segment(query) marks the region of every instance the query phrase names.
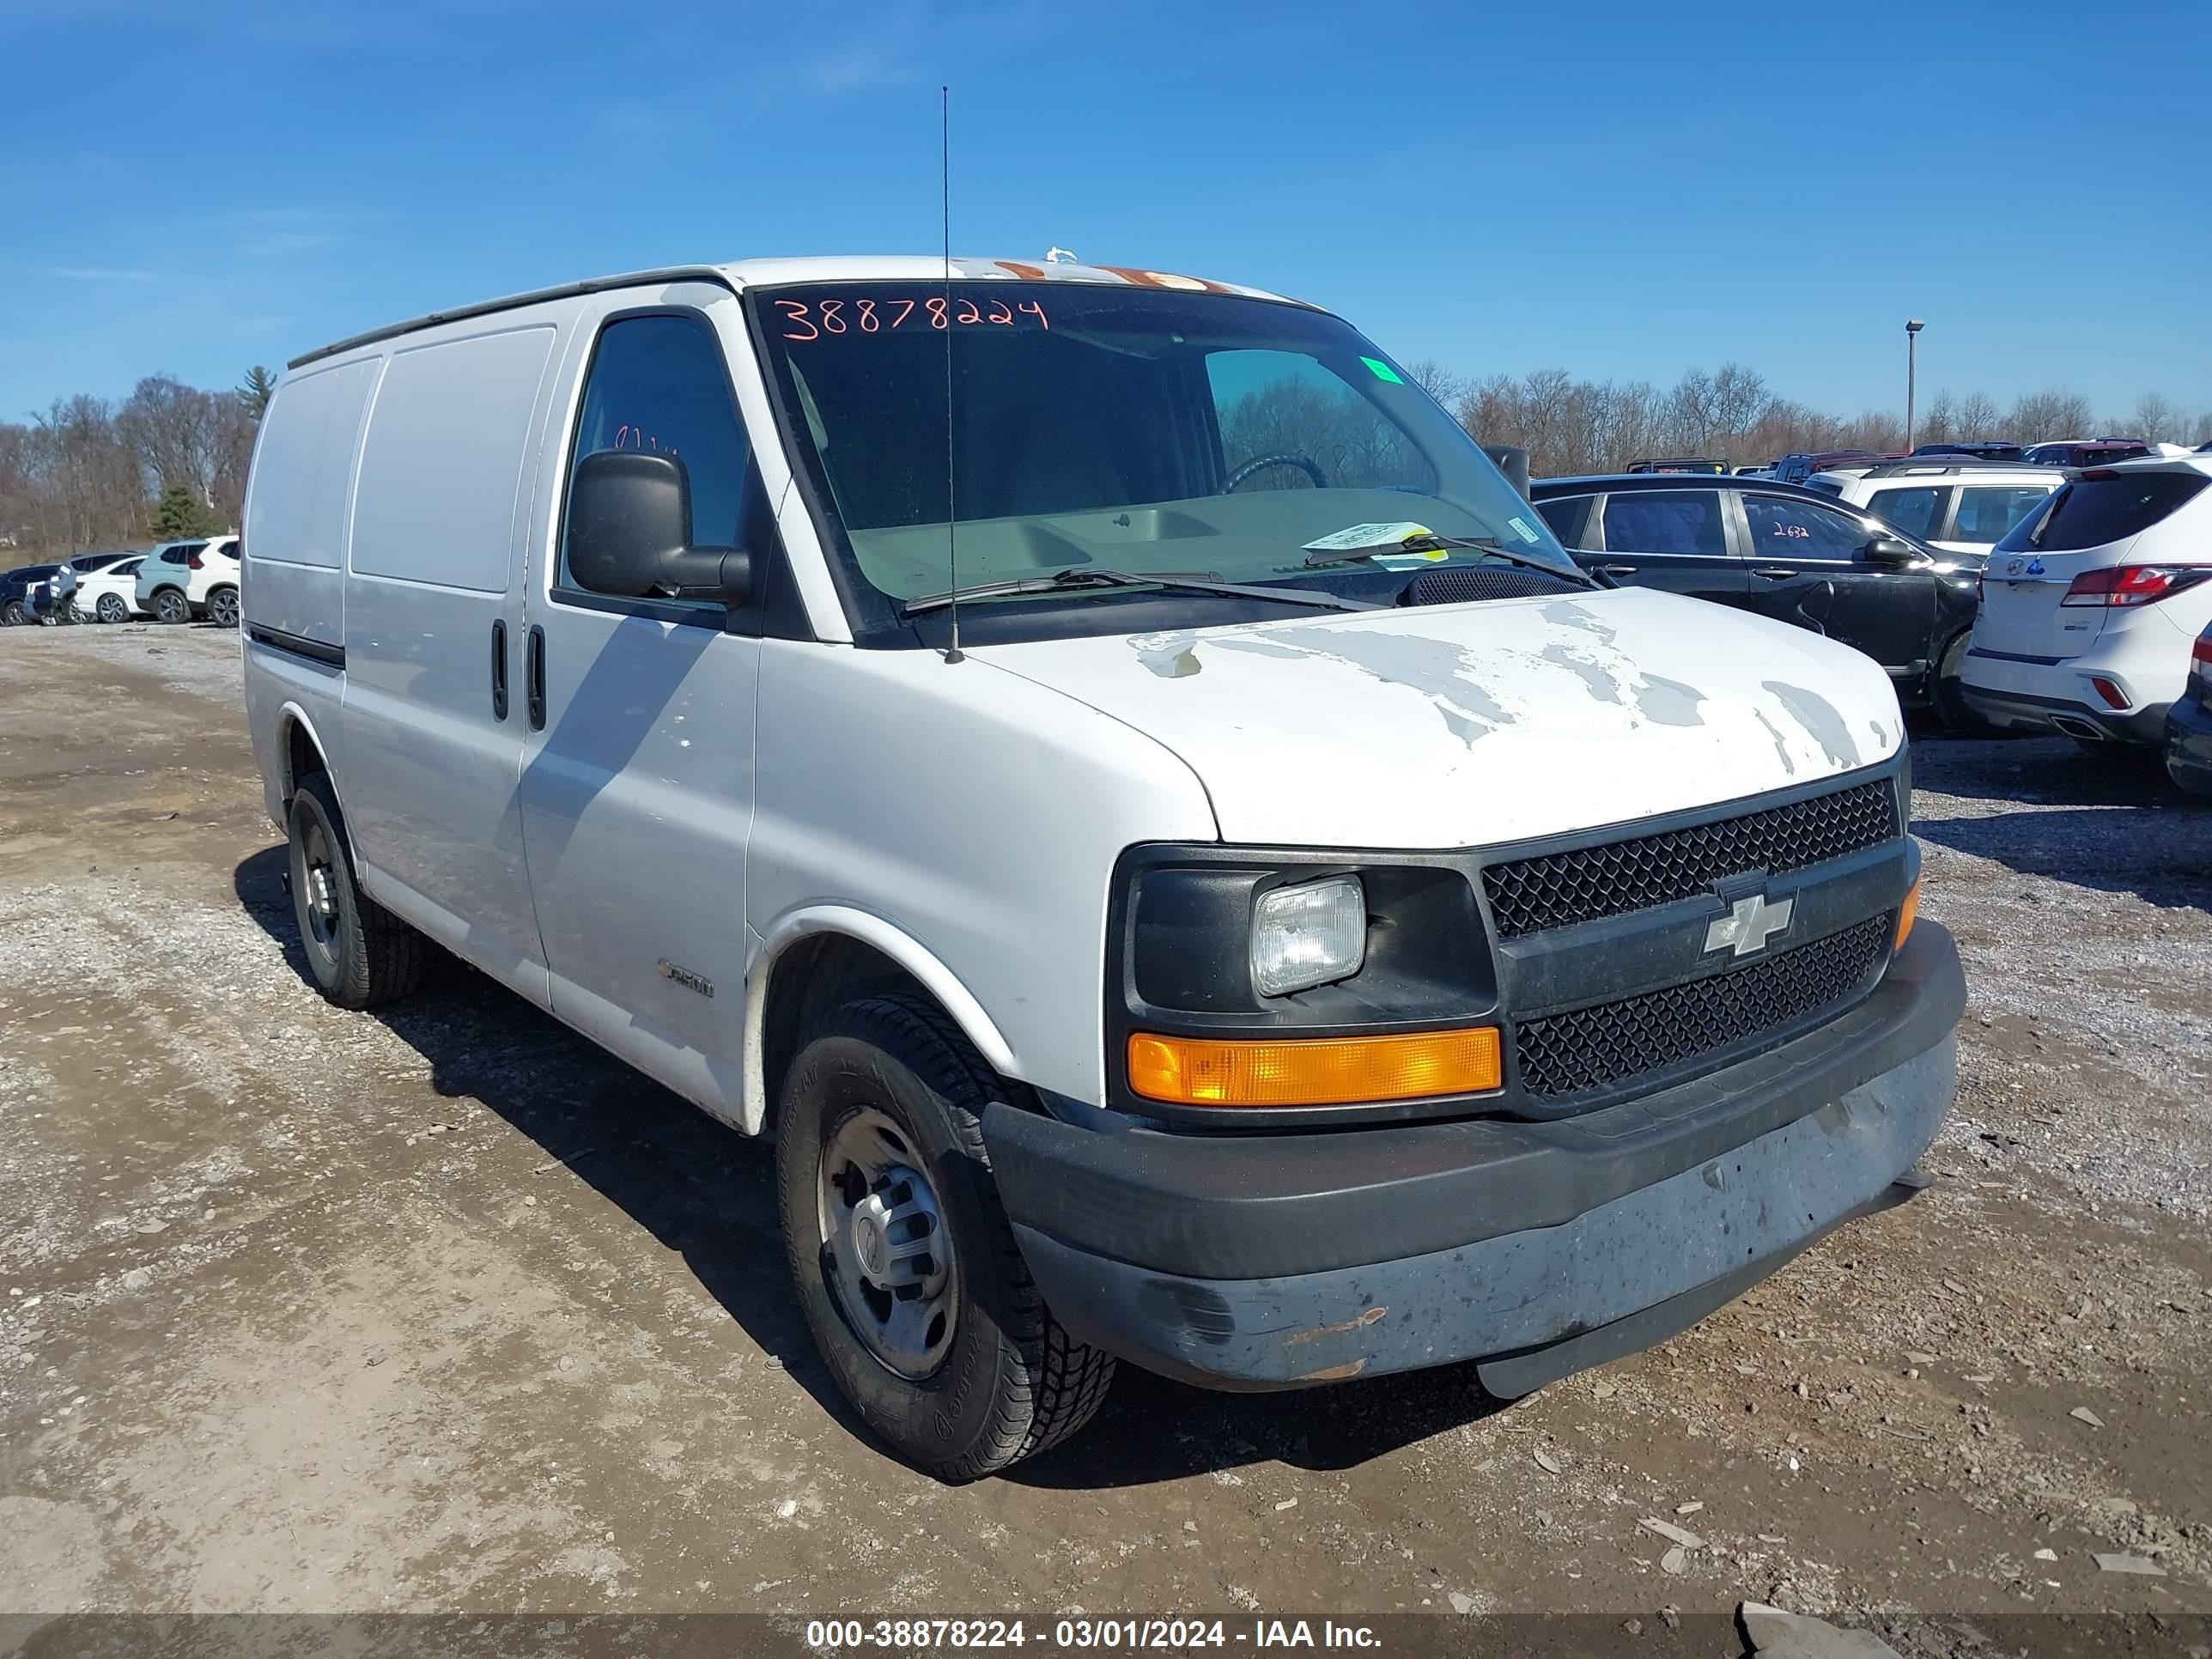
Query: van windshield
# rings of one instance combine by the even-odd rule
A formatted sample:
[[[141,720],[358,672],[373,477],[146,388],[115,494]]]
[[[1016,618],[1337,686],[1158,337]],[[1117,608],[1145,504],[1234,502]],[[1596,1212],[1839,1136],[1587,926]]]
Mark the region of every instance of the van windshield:
[[[1292,304],[1228,295],[1087,283],[970,280],[951,283],[836,283],[758,290],[752,297],[775,391],[823,509],[855,628],[892,621],[899,602],[948,588],[948,522],[956,526],[959,584],[1041,576],[1085,567],[1203,575],[1237,583],[1292,583],[1317,575],[1304,568],[1309,544],[1364,525],[1419,526],[1442,538],[1482,539],[1575,576],[1575,567],[1536,514],[1449,415],[1340,319]],[[1052,603],[1099,605],[1113,589],[1074,588]],[[1443,556],[1453,563],[1482,560],[1477,548]]]

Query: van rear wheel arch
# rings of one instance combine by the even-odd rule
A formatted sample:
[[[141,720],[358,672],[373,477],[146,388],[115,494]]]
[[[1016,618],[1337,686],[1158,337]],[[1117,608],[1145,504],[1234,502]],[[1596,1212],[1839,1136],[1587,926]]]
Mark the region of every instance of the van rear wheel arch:
[[[428,942],[418,932],[385,909],[360,888],[345,823],[327,772],[317,771],[302,779],[289,804],[287,815],[289,884],[310,980],[327,1000],[343,1009],[363,1010],[399,999],[412,992],[422,980]]]

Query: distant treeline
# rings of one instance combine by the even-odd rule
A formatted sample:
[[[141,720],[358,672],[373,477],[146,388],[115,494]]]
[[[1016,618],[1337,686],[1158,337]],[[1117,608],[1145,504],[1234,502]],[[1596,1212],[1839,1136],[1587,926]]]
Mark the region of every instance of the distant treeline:
[[[120,402],[83,394],[60,399],[22,423],[0,422],[0,544],[11,556],[100,550],[231,528],[238,522],[256,424],[274,382],[258,367],[235,392],[191,388],[167,375],[149,376]]]
[[[1796,453],[1845,449],[1899,451],[1906,438],[1901,411],[1869,410],[1850,418],[1831,415],[1773,394],[1757,371],[1730,362],[1709,374],[1693,368],[1669,391],[1643,382],[1578,380],[1563,368],[1469,381],[1432,362],[1423,362],[1414,374],[1482,442],[1525,447],[1538,477],[1609,471],[1645,457],[1698,456],[1754,465]],[[1960,397],[1939,387],[1918,408],[1912,436],[1915,443],[1988,439],[2023,443],[2110,435],[2193,445],[2212,441],[2212,409],[2191,416],[2158,393],[2145,394],[2129,413],[2095,416],[2088,398],[2056,388],[2023,396],[2007,410],[1980,391]]]
[[[146,378],[120,403],[85,394],[58,400],[23,423],[0,422],[0,564],[39,555],[118,547],[235,527],[256,427],[273,384],[258,365],[235,391],[196,390],[163,374]],[[1470,380],[1431,360],[1410,370],[1482,442],[1525,447],[1539,477],[1612,471],[1641,458],[1696,455],[1747,465],[1802,451],[1903,448],[1905,431],[1897,411],[1834,416],[1771,393],[1759,373],[1736,363],[1688,373],[1669,391],[1643,382],[1579,380],[1563,368]],[[1918,442],[1995,438],[2023,442],[2108,435],[2194,444],[2212,441],[2212,410],[2190,416],[2160,394],[2146,394],[2128,414],[2095,416],[2087,398],[2057,389],[2029,394],[2006,409],[1979,391],[1961,398],[1937,388],[1919,412],[1913,437]],[[1404,477],[1400,437],[1357,398],[1328,398],[1287,382],[1243,399],[1226,422],[1231,457],[1286,449],[1328,453],[1326,476],[1339,483]]]

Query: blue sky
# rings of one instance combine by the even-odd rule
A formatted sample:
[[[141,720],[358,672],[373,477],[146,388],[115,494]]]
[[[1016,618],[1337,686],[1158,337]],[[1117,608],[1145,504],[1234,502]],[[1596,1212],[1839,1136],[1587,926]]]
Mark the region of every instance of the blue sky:
[[[1088,258],[1255,283],[1337,308],[1402,360],[1434,356],[1469,374],[1544,368],[1662,382],[1733,357],[1763,370],[1775,391],[1843,412],[1902,403],[1902,320],[1923,315],[1921,386],[2013,395],[2055,384],[2118,413],[2154,390],[2192,412],[2212,409],[2212,168],[2204,142],[2212,16],[2202,3],[1659,6],[1647,3],[1243,5],[1206,0],[712,7],[495,0],[0,0],[9,143],[0,151],[0,419],[80,389],[118,396],[149,371],[216,386],[335,337],[441,307],[613,270],[767,253],[931,251],[938,246],[937,86],[953,85],[955,251],[1033,258],[1055,242]]]

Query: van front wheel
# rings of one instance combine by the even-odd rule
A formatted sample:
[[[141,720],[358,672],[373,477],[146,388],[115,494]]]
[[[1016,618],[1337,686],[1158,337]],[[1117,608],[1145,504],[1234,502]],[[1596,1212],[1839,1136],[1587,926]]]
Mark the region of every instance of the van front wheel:
[[[921,995],[890,992],[842,1006],[791,1064],[777,1124],[777,1180],[787,1257],[807,1323],[830,1370],[867,1425],[915,1465],[948,1481],[977,1479],[1056,1443],[1083,1426],[1103,1402],[1115,1368],[1112,1356],[1075,1341],[1050,1316],[1026,1269],[989,1171],[979,1116],[1003,1086],[942,1012]]]
[[[295,792],[289,814],[289,866],[291,893],[304,953],[315,984],[327,1000],[342,1007],[361,1011],[395,1000],[413,991],[422,977],[424,939],[361,890],[355,877],[334,791],[325,773],[317,772],[302,778]]]

